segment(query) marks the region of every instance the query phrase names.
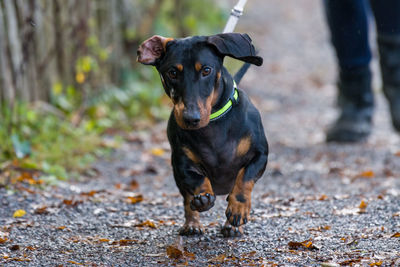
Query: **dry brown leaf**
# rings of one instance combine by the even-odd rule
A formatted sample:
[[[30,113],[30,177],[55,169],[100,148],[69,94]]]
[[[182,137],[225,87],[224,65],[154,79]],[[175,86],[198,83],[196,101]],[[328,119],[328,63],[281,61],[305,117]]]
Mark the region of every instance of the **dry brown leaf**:
[[[83,201],[81,200],[65,199],[61,202],[65,205],[74,207],[78,205],[79,204],[83,203]]]
[[[380,260],[381,261],[374,262],[369,264],[369,266],[381,266],[383,262]]]
[[[315,247],[312,242],[311,240],[306,240],[302,242],[299,242],[291,241],[288,243],[289,249],[304,249],[313,250],[317,250],[320,248]]]
[[[9,239],[6,237],[2,238],[0,238],[0,244],[2,244],[8,241]]]
[[[153,222],[149,220],[145,221],[141,223],[134,225],[136,227],[144,227],[157,228],[154,222]]]
[[[121,239],[123,240],[114,241],[113,240],[112,245],[116,245],[125,246],[131,245],[135,243],[138,243],[138,240],[132,239]]]
[[[46,209],[49,207],[45,206],[41,206],[43,207],[39,207],[35,209],[34,213],[37,214],[46,214],[50,212]]]
[[[227,254],[221,254],[211,259],[210,261],[220,263],[224,263],[225,260],[227,256],[225,255]]]
[[[139,185],[139,183],[135,180],[133,178],[129,184],[129,190],[133,190],[131,191],[138,189]]]
[[[183,257],[183,251],[181,249],[174,245],[171,245],[166,248],[166,251],[169,258],[178,259],[179,259]]]

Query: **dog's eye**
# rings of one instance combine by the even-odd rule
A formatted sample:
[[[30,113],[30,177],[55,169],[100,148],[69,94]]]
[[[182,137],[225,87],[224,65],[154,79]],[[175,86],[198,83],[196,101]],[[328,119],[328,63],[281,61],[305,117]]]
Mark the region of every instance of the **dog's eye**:
[[[206,68],[205,66],[202,70],[202,76],[206,76],[210,74],[211,72],[211,68],[206,66]]]
[[[168,73],[169,78],[173,79],[177,79],[177,71],[175,70],[170,70]]]

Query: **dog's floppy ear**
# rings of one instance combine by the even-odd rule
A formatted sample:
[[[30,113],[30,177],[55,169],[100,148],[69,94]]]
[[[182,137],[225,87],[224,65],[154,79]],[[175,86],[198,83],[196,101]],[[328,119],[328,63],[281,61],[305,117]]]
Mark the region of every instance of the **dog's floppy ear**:
[[[160,59],[164,54],[166,50],[166,46],[169,41],[173,40],[173,38],[167,38],[157,35],[155,35],[143,42],[139,47],[137,51],[137,61],[143,64],[148,65],[155,65],[158,59]]]
[[[246,34],[234,33],[222,33],[224,34],[219,34],[208,37],[207,42],[212,45],[215,46],[219,53],[225,56],[229,56],[258,66],[261,66],[263,62],[262,58],[256,55],[255,49],[251,42],[251,38]]]

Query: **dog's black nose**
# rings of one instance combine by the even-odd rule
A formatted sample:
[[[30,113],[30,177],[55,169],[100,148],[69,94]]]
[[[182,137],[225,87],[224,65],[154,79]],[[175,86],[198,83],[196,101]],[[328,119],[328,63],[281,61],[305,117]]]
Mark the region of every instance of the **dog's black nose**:
[[[193,127],[198,125],[201,119],[199,111],[195,111],[187,112],[189,111],[184,111],[183,114],[183,119],[186,125],[191,126]]]

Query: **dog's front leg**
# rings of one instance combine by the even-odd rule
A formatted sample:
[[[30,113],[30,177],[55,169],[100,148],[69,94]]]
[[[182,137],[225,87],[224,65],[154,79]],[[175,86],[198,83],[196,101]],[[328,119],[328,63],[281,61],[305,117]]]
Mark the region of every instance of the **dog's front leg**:
[[[240,169],[237,175],[235,183],[231,192],[227,197],[228,205],[226,212],[227,221],[223,227],[222,232],[224,236],[241,236],[242,230],[240,226],[248,222],[251,208],[251,194],[256,181],[261,175],[265,169],[267,162],[267,154],[259,153],[251,162],[249,165]]]
[[[199,185],[193,190],[189,190],[193,193],[186,192],[184,195],[184,202],[185,222],[184,226],[181,228],[179,233],[182,235],[193,235],[202,234],[204,231],[199,221],[199,212],[207,211],[214,206],[215,198],[209,179],[206,176]]]

